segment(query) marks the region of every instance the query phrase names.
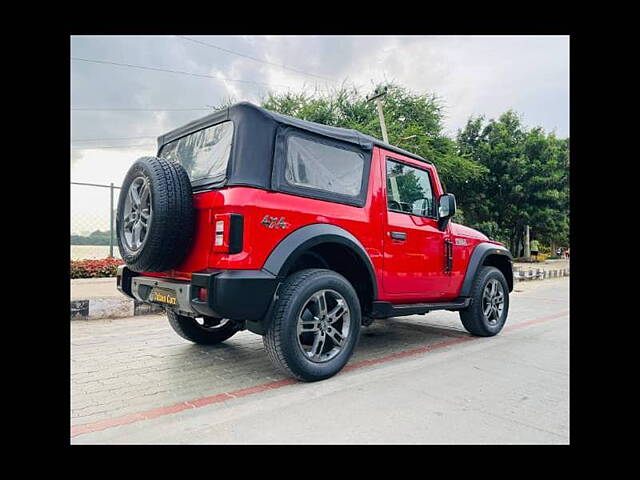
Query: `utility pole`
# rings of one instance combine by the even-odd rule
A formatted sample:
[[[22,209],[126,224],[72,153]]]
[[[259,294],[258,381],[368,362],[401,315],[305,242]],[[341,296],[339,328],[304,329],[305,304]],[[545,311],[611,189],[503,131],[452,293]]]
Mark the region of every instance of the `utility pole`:
[[[113,181],[110,185],[110,233],[109,256],[113,258],[114,234],[114,185]]]
[[[530,258],[530,229],[529,225],[526,225],[525,228],[524,249],[524,257],[528,259]]]
[[[388,93],[388,87],[382,88],[376,88],[373,95],[369,97],[367,97],[367,101],[371,101],[375,100],[381,126],[382,133],[384,142],[389,144],[387,133],[384,117],[382,105],[382,98]]]

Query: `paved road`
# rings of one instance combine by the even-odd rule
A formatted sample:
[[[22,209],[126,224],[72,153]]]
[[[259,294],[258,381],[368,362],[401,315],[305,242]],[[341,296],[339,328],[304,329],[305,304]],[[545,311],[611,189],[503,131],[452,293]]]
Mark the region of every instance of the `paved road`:
[[[195,346],[175,335],[162,316],[148,316],[125,319],[71,322],[72,340],[72,443],[519,443],[565,444],[569,443],[568,423],[568,278],[518,283],[512,297],[508,324],[499,336],[486,339],[470,337],[463,329],[455,312],[438,312],[377,322],[363,330],[356,353],[345,370],[329,380],[310,384],[294,382],[270,366],[259,336],[243,331],[221,345],[211,347]]]

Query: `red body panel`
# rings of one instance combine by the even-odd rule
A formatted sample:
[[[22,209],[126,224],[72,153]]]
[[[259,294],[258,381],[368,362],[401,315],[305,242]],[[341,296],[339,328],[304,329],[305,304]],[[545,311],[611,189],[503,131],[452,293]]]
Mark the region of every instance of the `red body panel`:
[[[162,273],[148,273],[144,275],[189,279],[192,272],[208,269],[260,269],[277,244],[295,230],[310,224],[325,223],[339,226],[354,235],[363,245],[372,262],[378,287],[378,299],[398,304],[454,299],[460,290],[471,253],[478,243],[489,239],[474,230],[450,222],[444,233],[438,229],[436,220],[417,216],[387,211],[385,158],[389,157],[430,172],[436,199],[444,193],[434,166],[375,146],[373,153],[366,202],[363,208],[249,187],[229,187],[193,195],[197,221],[193,245],[187,257],[177,269]],[[214,252],[214,215],[220,213],[238,213],[244,216],[243,250],[236,255]],[[452,272],[445,274],[444,239],[453,241],[454,256]],[[265,216],[283,218],[288,228],[268,228],[260,222]],[[389,231],[402,231],[407,233],[407,242],[401,243],[391,239]]]

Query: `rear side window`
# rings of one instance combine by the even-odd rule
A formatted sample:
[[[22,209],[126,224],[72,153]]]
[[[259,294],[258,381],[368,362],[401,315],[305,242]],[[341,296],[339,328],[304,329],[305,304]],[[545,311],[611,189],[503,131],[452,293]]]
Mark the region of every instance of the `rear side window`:
[[[163,146],[159,154],[160,157],[180,163],[188,174],[192,182],[202,181],[206,179],[213,181],[224,180],[226,174],[232,143],[234,127],[232,121],[226,121],[198,131],[171,142]]]
[[[365,159],[361,153],[318,142],[310,139],[295,135],[287,137],[285,179],[291,185],[353,197],[358,197],[361,193]]]

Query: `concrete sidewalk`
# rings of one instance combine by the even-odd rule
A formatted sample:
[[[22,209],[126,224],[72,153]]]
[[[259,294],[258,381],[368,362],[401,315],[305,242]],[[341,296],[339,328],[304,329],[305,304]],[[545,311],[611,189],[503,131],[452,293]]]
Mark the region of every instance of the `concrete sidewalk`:
[[[116,287],[116,277],[108,278],[76,279],[71,280],[71,320],[83,320],[107,318],[122,318],[161,312],[164,310],[160,307],[147,304],[129,298],[119,292]],[[548,260],[540,263],[514,263],[514,282],[564,277],[569,275],[569,260]]]
[[[71,300],[78,300],[92,298],[119,298],[123,296],[116,288],[116,277],[109,277],[107,278],[71,279]]]
[[[125,296],[117,290],[115,277],[107,277],[109,278],[71,279],[71,293],[70,312],[71,320],[86,319],[117,318],[122,318],[146,314],[162,312],[162,308],[143,303]]]
[[[530,268],[534,269],[539,268],[547,270],[556,269],[560,269],[569,268],[570,264],[569,260],[565,259],[558,259],[554,260],[545,260],[544,262],[536,263],[513,262],[514,271],[519,269],[522,270],[526,270]]]

